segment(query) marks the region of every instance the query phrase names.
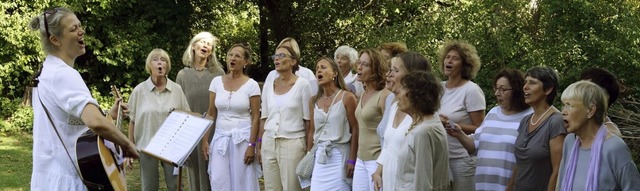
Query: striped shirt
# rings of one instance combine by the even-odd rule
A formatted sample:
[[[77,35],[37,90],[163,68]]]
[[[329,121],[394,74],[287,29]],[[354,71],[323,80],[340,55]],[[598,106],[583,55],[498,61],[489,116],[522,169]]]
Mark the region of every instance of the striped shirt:
[[[476,190],[505,190],[512,173],[512,170],[515,165],[516,161],[514,153],[516,139],[518,135],[518,129],[521,119],[525,116],[533,112],[530,108],[519,113],[506,116],[498,105],[489,111],[481,125],[473,136],[477,154],[477,165],[474,180]]]

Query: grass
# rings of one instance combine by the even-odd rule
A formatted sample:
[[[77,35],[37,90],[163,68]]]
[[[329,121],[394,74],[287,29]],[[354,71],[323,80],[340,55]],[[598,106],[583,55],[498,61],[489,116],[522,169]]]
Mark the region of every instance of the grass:
[[[8,134],[4,133],[0,133],[0,190],[15,191],[30,190],[30,180],[32,168],[32,143],[33,143],[31,134],[23,133]]]
[[[30,190],[30,182],[32,170],[32,146],[33,142],[32,135],[27,133],[10,133],[12,134],[0,133],[0,191],[26,191]],[[127,172],[126,176],[128,189],[130,191],[137,191],[141,190],[141,186],[139,166],[139,162],[135,161],[133,170]],[[188,182],[186,176],[186,170],[183,169],[182,182],[183,190],[188,190]],[[162,173],[160,173],[160,190],[166,190],[166,185]],[[159,172],[162,172],[161,167]]]

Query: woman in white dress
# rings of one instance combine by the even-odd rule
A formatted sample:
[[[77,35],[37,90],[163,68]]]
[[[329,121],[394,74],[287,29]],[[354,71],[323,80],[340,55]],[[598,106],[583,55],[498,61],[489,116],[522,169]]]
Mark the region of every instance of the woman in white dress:
[[[310,126],[310,131],[314,133],[313,139],[314,149],[316,149],[314,167],[311,179],[311,190],[337,190],[335,191],[348,190],[351,188],[350,183],[355,165],[356,153],[349,151],[357,149],[358,127],[354,112],[356,107],[357,100],[354,94],[347,90],[338,66],[334,61],[327,57],[322,57],[316,63],[316,76],[318,80],[318,94],[312,97],[310,103],[310,113],[313,120]]]
[[[212,81],[209,89],[210,93],[210,99],[208,113],[208,117],[215,119],[214,136],[210,142],[205,139],[201,142],[205,158],[209,160],[208,171],[212,190],[226,191],[235,190],[258,191],[259,187],[258,179],[260,175],[259,165],[255,159],[255,150],[259,123],[260,101],[260,89],[258,83],[246,75],[246,69],[252,62],[252,53],[250,47],[240,44],[234,44],[227,54],[227,62],[228,74],[216,77]],[[209,136],[211,129],[205,134],[205,138]]]
[[[395,175],[397,168],[397,158],[399,150],[405,138],[405,134],[413,119],[405,113],[398,110],[398,105],[397,100],[394,100],[390,107],[389,117],[385,125],[387,125],[384,136],[386,141],[382,148],[382,151],[376,162],[378,163],[377,169],[373,176],[375,190],[380,190],[381,187],[384,190],[392,190],[396,180]],[[389,73],[387,74],[389,81],[388,85],[392,87],[393,90],[397,89],[403,77],[410,71],[426,71],[431,72],[431,66],[424,56],[415,52],[405,52],[391,59],[391,68]]]
[[[137,158],[139,155],[133,143],[129,141],[125,135],[120,132],[111,121],[104,117],[100,110],[97,101],[93,98],[82,78],[74,66],[75,59],[85,53],[84,36],[85,32],[80,22],[74,13],[68,9],[59,7],[47,10],[31,19],[28,26],[32,30],[37,30],[44,50],[47,55],[40,71],[36,76],[39,81],[32,95],[32,103],[34,115],[33,124],[33,167],[30,190],[38,191],[43,190],[87,190],[76,170],[76,166],[67,154],[67,150],[75,159],[75,147],[78,137],[90,130],[102,137],[119,145],[125,150],[125,156]],[[111,116],[116,117],[118,101],[111,110]],[[59,135],[54,131],[54,127],[50,120],[54,122]],[[47,108],[45,113],[43,105]]]

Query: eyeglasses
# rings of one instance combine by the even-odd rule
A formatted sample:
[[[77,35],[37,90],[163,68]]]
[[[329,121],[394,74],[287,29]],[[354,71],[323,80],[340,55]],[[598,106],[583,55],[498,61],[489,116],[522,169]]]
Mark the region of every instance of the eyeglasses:
[[[281,59],[287,57],[291,57],[291,56],[284,53],[277,53],[279,54],[275,54],[270,57],[274,60],[279,59]]]
[[[57,13],[58,9],[59,8],[52,8],[54,9],[45,10],[45,12],[43,13],[45,29],[47,36],[48,39],[50,37],[50,33],[49,33],[48,29],[47,14],[49,14],[49,15]]]
[[[370,63],[364,61],[358,60],[356,63],[361,66],[363,66],[370,67]]]
[[[493,88],[494,92],[503,93],[505,93],[507,91],[513,90],[513,88],[494,88],[496,87]]]

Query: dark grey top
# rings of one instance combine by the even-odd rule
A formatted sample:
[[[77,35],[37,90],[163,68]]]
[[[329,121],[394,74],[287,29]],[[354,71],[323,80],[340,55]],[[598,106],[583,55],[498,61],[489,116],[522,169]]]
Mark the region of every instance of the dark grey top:
[[[525,116],[521,121],[518,130],[518,136],[515,143],[515,151],[517,170],[516,178],[514,188],[519,191],[534,191],[547,190],[550,177],[552,173],[552,167],[550,155],[550,148],[549,141],[559,135],[566,134],[566,130],[564,127],[564,122],[560,113],[555,112],[546,119],[533,131],[527,133],[527,130],[532,114]]]
[[[176,83],[181,86],[186,97],[188,103],[192,112],[194,112],[202,114],[208,110],[209,100],[209,86],[214,77],[224,75],[224,71],[221,69],[216,69],[214,73],[207,69],[199,71],[189,67],[185,67],[178,72],[176,79]]]

